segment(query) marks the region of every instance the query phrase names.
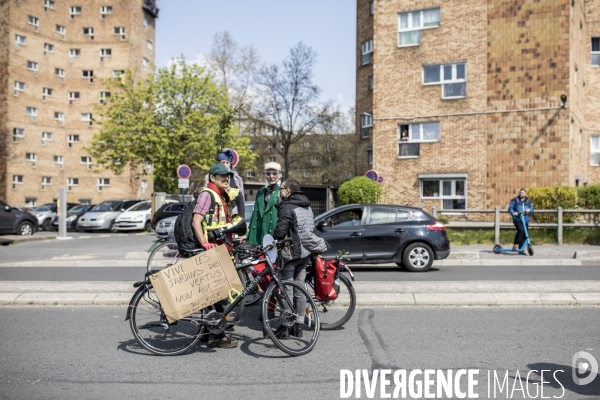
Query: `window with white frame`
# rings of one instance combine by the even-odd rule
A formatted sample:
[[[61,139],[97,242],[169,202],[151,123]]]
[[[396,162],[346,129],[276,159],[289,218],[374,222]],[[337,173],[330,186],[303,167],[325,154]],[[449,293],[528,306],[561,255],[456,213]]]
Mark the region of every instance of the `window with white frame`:
[[[56,164],[63,165],[64,163],[64,161],[63,156],[55,155],[53,158],[53,162]]]
[[[371,60],[371,56],[373,52],[373,39],[370,39],[362,43],[361,47],[362,51],[362,65],[370,64]]]
[[[154,50],[153,49],[153,43],[149,40],[147,40],[147,49],[150,51]]]
[[[34,208],[37,207],[37,198],[31,197],[25,197],[25,207],[30,207]]]
[[[53,89],[51,88],[44,87],[43,90],[43,99],[46,99],[48,97],[53,97]]]
[[[81,121],[86,122],[90,125],[92,125],[92,123],[93,117],[91,113],[82,113],[81,116]]]
[[[369,90],[373,90],[374,86],[374,84],[373,75],[369,75],[371,76],[368,76],[368,88]]]
[[[42,190],[44,190],[46,186],[52,185],[52,177],[42,176]]]
[[[68,191],[71,191],[73,186],[78,186],[79,182],[78,178],[67,178],[67,181]]]
[[[81,6],[71,6],[69,9],[70,17],[72,20],[75,15],[80,15],[82,11],[82,10]]]
[[[60,112],[54,112],[54,119],[61,122],[62,123],[64,123],[64,113]]]
[[[36,163],[37,161],[37,157],[36,153],[26,153],[26,160],[27,162]]]
[[[45,0],[44,4],[45,10],[46,12],[51,9],[54,10],[55,8],[55,1],[51,0]]]
[[[592,37],[591,40],[591,65],[594,66],[600,66],[600,37]]]
[[[104,18],[106,15],[111,14],[112,14],[112,6],[101,6],[100,8],[100,12],[101,18]]]
[[[12,188],[15,189],[16,189],[16,185],[19,185],[24,183],[24,180],[23,175],[13,175],[12,184]]]
[[[421,198],[425,200],[436,199],[440,199],[442,203],[441,205],[443,210],[462,210],[466,209],[466,178],[462,177],[458,178],[449,176],[447,178],[442,175],[438,177],[427,178],[421,177]]]
[[[27,69],[33,71],[38,71],[38,63],[30,61],[27,61]]]
[[[424,29],[440,27],[440,7],[436,8],[399,13],[398,26],[399,28],[398,47],[411,46],[415,46],[420,44],[420,31]]]
[[[29,116],[33,117],[37,117],[37,108],[31,107],[26,107],[26,114]]]
[[[276,162],[276,157],[268,157],[268,162]]]
[[[303,147],[307,148],[311,147],[311,142],[307,141],[306,141],[304,142],[303,143]]]
[[[112,53],[112,52],[111,48],[104,48],[100,49],[100,55],[102,61],[104,58],[111,57]]]
[[[311,163],[316,164],[318,161],[318,156],[314,155],[312,156],[311,157]]]
[[[433,85],[442,84],[442,99],[461,98],[466,97],[466,63],[462,62],[458,63],[454,63],[431,65],[427,65],[423,66],[423,85]]]
[[[110,185],[110,179],[108,178],[98,178],[98,191],[101,193],[104,187],[109,187]]]
[[[73,101],[81,99],[80,98],[80,92],[69,92],[68,96],[69,104],[72,104],[73,102]]]
[[[251,150],[256,148],[256,145],[254,143],[250,143],[248,146],[248,149],[252,149]]]
[[[143,26],[144,30],[147,30],[148,24],[149,26],[149,21],[148,19],[144,17],[143,22]]]
[[[73,135],[68,135],[67,139],[68,145],[68,147],[70,147],[75,143],[79,143],[79,135],[77,134],[71,134]]]
[[[146,58],[143,58],[143,66],[142,64],[143,70],[146,70],[148,68],[149,62]]]
[[[55,68],[55,76],[59,77],[63,79],[65,78],[65,69]]]
[[[94,38],[94,28],[92,27],[83,27],[83,35],[86,36],[88,36],[92,41]]]
[[[124,72],[124,70],[113,70],[113,78],[119,78],[123,76]]]
[[[82,70],[82,78],[84,79],[88,79],[91,84],[93,81],[93,70]]]
[[[276,145],[275,142],[269,142],[268,145],[268,149],[271,149],[275,148]]]
[[[368,149],[366,150],[367,156],[367,162],[369,166],[373,164],[373,153],[372,149]]]
[[[15,37],[15,44],[22,45],[26,45],[26,38],[25,36],[16,34]]]
[[[86,165],[90,165],[92,164],[92,160],[90,156],[81,156],[80,159],[80,163]]]
[[[374,15],[374,1],[371,1],[369,4],[369,9],[370,15]]]
[[[121,40],[125,40],[125,27],[114,27],[114,34],[116,35],[120,35]]]
[[[303,177],[305,177],[306,178],[311,176],[311,172],[309,171],[303,171]]]
[[[54,44],[44,43],[44,52],[47,53],[54,53]]]
[[[56,27],[56,33],[63,35],[66,35],[66,27],[57,24]]]
[[[75,49],[69,49],[69,57],[72,58],[76,57],[80,57],[81,53],[81,50],[79,49]]]
[[[246,176],[248,178],[255,178],[255,172],[253,171],[247,171]]]
[[[52,141],[52,133],[50,132],[42,132],[42,140],[45,141]]]
[[[17,96],[18,94],[18,92],[24,92],[25,90],[25,83],[23,82],[15,81],[14,84],[14,95]]]
[[[326,151],[328,152],[333,151],[335,147],[335,143],[331,142],[327,142],[325,148]]]
[[[437,122],[428,122],[412,124],[398,124],[398,157],[403,158],[412,158],[420,156],[420,144],[428,142],[436,142],[440,141],[440,124]]]
[[[354,173],[353,175],[353,172],[349,171],[346,172],[346,177],[349,178],[353,177]]]
[[[101,91],[99,94],[99,104],[102,105],[103,105],[110,96],[111,94],[111,92],[105,91]]]
[[[23,128],[13,128],[13,142],[18,142],[18,139],[24,138],[25,137],[25,133]]]
[[[141,186],[140,185],[141,191],[141,193],[145,193],[147,188],[148,188],[147,180],[141,180],[140,184]]]
[[[592,135],[591,138],[591,144],[590,148],[591,158],[590,165],[593,166],[600,166],[600,135]]]
[[[39,28],[39,19],[36,17],[29,15],[28,18],[28,24],[35,26],[37,28]]]
[[[372,115],[367,113],[363,113],[361,117],[361,138],[367,138],[370,136],[370,132],[373,125],[373,120]]]

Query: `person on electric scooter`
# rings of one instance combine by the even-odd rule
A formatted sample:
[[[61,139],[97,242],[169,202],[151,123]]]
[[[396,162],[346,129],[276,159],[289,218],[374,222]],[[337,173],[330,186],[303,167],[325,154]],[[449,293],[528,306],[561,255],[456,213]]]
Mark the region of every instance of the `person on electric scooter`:
[[[207,250],[223,244],[223,242],[213,240],[209,235],[209,231],[225,226],[230,222],[231,216],[231,204],[239,192],[229,190],[229,182],[233,175],[229,168],[222,164],[214,164],[209,171],[209,182],[197,197],[196,204],[193,213],[192,227],[196,237],[201,246]],[[208,343],[210,347],[232,348],[237,346],[237,341],[232,339],[224,333],[213,337],[209,337]],[[227,299],[215,304],[216,311],[223,312],[227,303]]]
[[[533,205],[529,198],[526,197],[526,190],[522,188],[519,191],[519,195],[511,200],[508,210],[509,214],[512,216],[513,222],[517,230],[517,232],[515,236],[513,250],[517,251],[522,248],[525,241],[525,232],[519,213],[524,213],[523,220],[527,229],[529,228],[529,224],[530,214],[532,214],[534,210]]]

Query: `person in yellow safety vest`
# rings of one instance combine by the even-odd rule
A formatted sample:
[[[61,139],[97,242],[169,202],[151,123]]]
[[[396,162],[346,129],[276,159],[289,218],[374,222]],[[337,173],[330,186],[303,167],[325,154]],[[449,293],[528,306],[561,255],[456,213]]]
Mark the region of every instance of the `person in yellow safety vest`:
[[[229,194],[229,179],[232,174],[227,167],[221,164],[214,164],[209,171],[209,182],[207,186],[199,195],[196,201],[196,205],[193,212],[192,227],[195,234],[200,244],[207,250],[222,244],[222,242],[211,241],[208,235],[208,231],[227,225],[230,221],[231,215],[231,202],[235,197],[238,192],[232,193],[234,198],[231,198]],[[237,341],[232,339],[224,333],[208,338],[208,344],[210,347],[233,348],[237,346]],[[227,303],[227,299],[219,302],[214,305],[217,312],[223,312]]]

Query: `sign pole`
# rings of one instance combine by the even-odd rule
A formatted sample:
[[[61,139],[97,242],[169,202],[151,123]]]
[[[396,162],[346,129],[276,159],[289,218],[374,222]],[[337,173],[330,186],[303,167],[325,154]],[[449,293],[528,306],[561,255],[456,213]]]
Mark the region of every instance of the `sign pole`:
[[[181,190],[181,201],[184,202],[185,189],[183,187]]]

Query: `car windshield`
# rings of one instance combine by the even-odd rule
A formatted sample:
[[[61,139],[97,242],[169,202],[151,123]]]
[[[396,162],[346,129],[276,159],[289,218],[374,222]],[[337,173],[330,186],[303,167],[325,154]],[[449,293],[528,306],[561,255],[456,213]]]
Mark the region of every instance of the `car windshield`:
[[[80,206],[76,206],[68,210],[68,212],[77,213],[84,212],[88,210],[90,206],[88,205],[78,205]]]
[[[133,206],[128,210],[126,211],[143,211],[150,210],[151,206],[150,202],[141,202],[143,203],[139,203]]]
[[[108,211],[113,211],[118,210],[121,203],[120,201],[106,201],[108,202],[101,203],[95,206],[91,211],[95,212]]]
[[[47,205],[43,205],[34,209],[33,211],[37,212],[46,211],[53,211],[54,205],[52,204],[45,204]]]

